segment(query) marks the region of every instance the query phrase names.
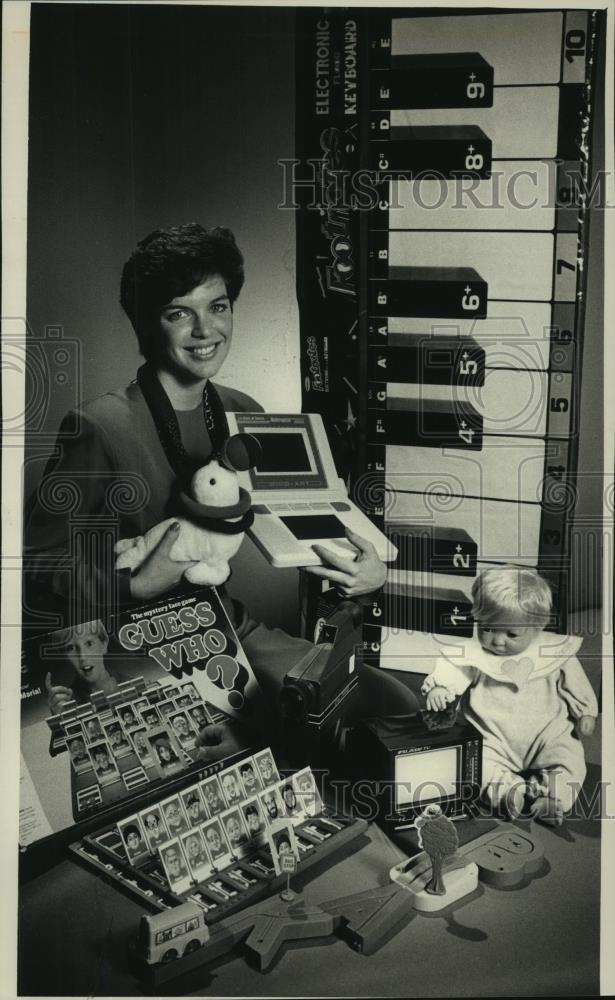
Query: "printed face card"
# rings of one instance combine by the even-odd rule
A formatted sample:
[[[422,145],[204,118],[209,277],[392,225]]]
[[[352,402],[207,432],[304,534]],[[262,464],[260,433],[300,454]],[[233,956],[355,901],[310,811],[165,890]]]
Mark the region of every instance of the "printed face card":
[[[245,795],[250,796],[257,794],[263,787],[256,765],[253,758],[249,758],[240,763],[238,767],[239,772]]]
[[[109,747],[109,745],[106,741],[102,741],[89,747],[88,752],[94,768],[94,772],[99,784],[104,785],[120,780],[120,773],[116,765]]]
[[[162,720],[165,720],[168,716],[172,714],[177,710],[175,702],[173,699],[167,699],[160,702],[157,707],[159,713]]]
[[[113,754],[115,758],[120,758],[133,752],[133,746],[131,742],[128,738],[120,722],[116,720],[105,725],[104,730]]]
[[[172,838],[188,831],[190,825],[184,812],[182,804],[179,795],[174,795],[167,799],[163,800],[160,804],[165,822]]]
[[[213,864],[218,871],[230,865],[233,859],[229,845],[220,820],[218,819],[213,819],[202,825],[203,837]]]
[[[182,753],[173,736],[165,729],[155,732],[148,732],[148,739],[161,777],[165,777],[183,769]]]
[[[220,773],[219,778],[227,808],[236,805],[246,797],[243,788],[237,767],[233,767],[225,770]]]
[[[278,787],[284,804],[284,814],[294,824],[298,823],[307,818],[307,815],[298,799],[290,777],[279,783]]]
[[[213,722],[212,718],[203,702],[198,702],[193,704],[186,709],[188,717],[190,718],[192,726],[197,734]]]
[[[157,728],[160,724],[161,718],[156,707],[152,705],[148,705],[148,707],[144,707],[141,711],[141,717],[144,724],[149,728]]]
[[[201,696],[192,682],[188,682],[181,685],[180,690],[180,697],[184,697],[189,696],[192,702],[201,700]]]
[[[188,865],[179,838],[175,838],[159,848],[160,858],[171,890],[177,893],[181,893],[189,889],[192,881]]]
[[[310,768],[307,767],[293,774],[291,780],[295,793],[297,802],[305,815],[309,817],[312,817],[323,811],[322,801]]]
[[[267,841],[271,854],[276,875],[282,874],[282,864],[281,860],[284,855],[290,854],[294,855],[296,861],[299,861],[299,851],[293,827],[291,823],[287,821],[278,824],[267,831]]]
[[[211,816],[216,816],[225,810],[226,805],[219,782],[218,776],[216,775],[199,783],[204,801]]]
[[[202,833],[200,829],[192,830],[180,838],[191,873],[196,883],[205,879],[212,873],[212,865],[204,842]]]
[[[148,857],[149,851],[149,846],[139,816],[135,815],[123,821],[118,823],[118,830],[126,851],[130,863],[134,864],[144,860]]]
[[[126,733],[142,724],[140,717],[133,703],[131,702],[116,706],[116,713]]]
[[[155,763],[150,744],[147,737],[147,726],[143,726],[130,732],[130,738],[135,751],[141,762],[147,766]]]
[[[257,842],[262,842],[264,839],[267,825],[261,804],[256,796],[242,803],[240,807],[250,839]]]
[[[82,722],[83,727],[87,741],[90,744],[94,743],[105,738],[100,721],[96,715],[92,715],[83,719]]]
[[[80,774],[92,769],[92,762],[87,752],[83,734],[77,734],[67,738],[67,745],[72,767],[76,773]]]
[[[238,858],[244,855],[249,842],[249,838],[246,826],[239,808],[232,808],[223,813],[220,818],[222,823],[223,828],[233,855]]]
[[[269,748],[254,755],[254,760],[256,764],[262,780],[263,786],[271,785],[276,783],[280,780],[280,776],[276,766],[272,751]]]
[[[281,797],[279,789],[276,785],[264,790],[259,797],[268,825],[286,816],[284,804]]]
[[[159,805],[156,805],[144,810],[139,814],[149,847],[152,852],[163,843],[168,840],[170,836]]]
[[[189,720],[185,710],[182,710],[169,715],[167,719],[167,724],[171,726],[176,737],[181,746],[188,749],[195,747],[196,743],[196,734]]]
[[[198,826],[210,817],[202,800],[199,787],[196,785],[180,793],[180,795],[189,824],[191,828]]]

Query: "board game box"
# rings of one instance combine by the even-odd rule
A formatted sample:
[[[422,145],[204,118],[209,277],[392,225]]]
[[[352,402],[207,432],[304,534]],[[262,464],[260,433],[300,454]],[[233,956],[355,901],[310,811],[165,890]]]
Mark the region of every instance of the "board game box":
[[[228,755],[214,764],[206,763],[197,741],[204,728],[222,726],[233,731],[234,757],[248,752],[250,723],[258,711],[261,694],[252,671],[216,591],[208,587],[175,599],[124,611],[108,621],[91,621],[24,641],[21,674],[21,716],[20,845],[25,848],[79,824],[153,800],[229,763]]]

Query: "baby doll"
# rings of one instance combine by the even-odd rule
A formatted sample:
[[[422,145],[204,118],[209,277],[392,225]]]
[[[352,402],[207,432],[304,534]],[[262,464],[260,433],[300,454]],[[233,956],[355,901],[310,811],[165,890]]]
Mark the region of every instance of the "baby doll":
[[[439,711],[469,688],[464,707],[466,717],[483,736],[483,794],[495,806],[514,818],[528,806],[530,815],[547,825],[559,826],[576,799],[586,773],[583,749],[570,720],[575,719],[577,735],[588,736],[593,732],[598,711],[595,694],[576,655],[582,639],[544,632],[552,607],[550,587],[534,570],[502,565],[485,571],[475,580],[472,590],[476,637],[465,642],[462,653],[452,644],[451,652],[440,657],[432,674],[425,679],[422,689],[429,709]]]

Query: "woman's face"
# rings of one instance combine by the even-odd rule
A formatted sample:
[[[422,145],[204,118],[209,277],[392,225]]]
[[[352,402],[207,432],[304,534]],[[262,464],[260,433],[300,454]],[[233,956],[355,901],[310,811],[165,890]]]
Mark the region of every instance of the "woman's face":
[[[155,362],[159,367],[173,376],[182,384],[204,381],[216,375],[227,355],[231,345],[233,326],[233,315],[225,284],[221,276],[215,275],[207,278],[200,284],[184,295],[178,296],[162,308],[160,315]]]

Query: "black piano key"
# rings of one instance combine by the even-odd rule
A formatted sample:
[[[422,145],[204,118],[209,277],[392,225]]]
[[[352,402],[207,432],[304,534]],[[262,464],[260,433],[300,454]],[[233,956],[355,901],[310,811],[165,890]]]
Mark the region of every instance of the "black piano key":
[[[372,315],[454,318],[486,318],[488,288],[486,283],[473,268],[422,267],[400,267],[394,266],[389,268],[389,279],[377,279],[369,281],[369,310]]]
[[[389,397],[387,410],[368,410],[367,431],[369,444],[379,444],[416,446],[437,448],[446,447],[479,451],[482,447],[483,424],[482,417],[468,404],[436,400],[396,400]]]
[[[442,126],[395,127],[390,129],[385,141],[381,136],[369,143],[369,166],[371,170],[402,176],[407,175],[412,177],[432,171],[439,177],[448,178],[468,174],[480,178],[489,177],[492,163],[492,140],[476,125]]]
[[[402,584],[387,584],[376,600],[365,608],[364,620],[367,625],[377,625],[392,628],[463,637],[471,637],[473,633],[473,620],[471,610],[472,604],[463,592],[449,589],[443,589],[436,587],[407,586]]]
[[[449,529],[417,524],[389,523],[386,530],[387,536],[398,549],[398,555],[393,567],[400,569],[472,577],[476,576],[477,544],[467,532],[462,529]]]
[[[428,337],[420,334],[401,335],[393,334],[388,337],[386,347],[368,347],[368,379],[406,383],[440,385],[466,385],[483,386],[485,377],[485,352],[472,338],[463,338]]]
[[[389,70],[374,70],[370,75],[370,107],[374,109],[413,109],[426,108],[493,107],[493,67],[477,52],[396,56],[392,57]]]

